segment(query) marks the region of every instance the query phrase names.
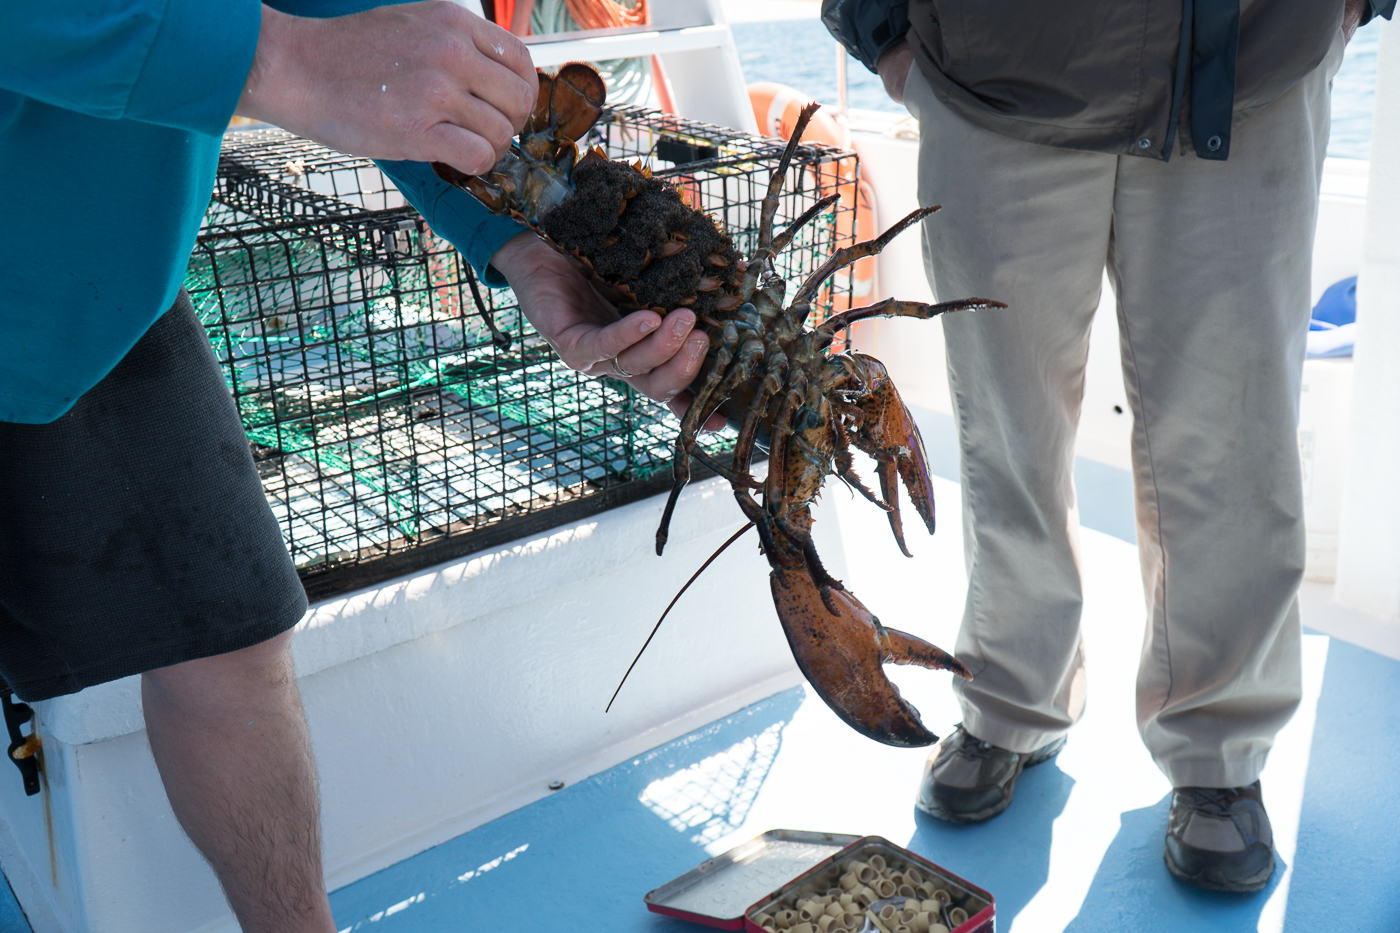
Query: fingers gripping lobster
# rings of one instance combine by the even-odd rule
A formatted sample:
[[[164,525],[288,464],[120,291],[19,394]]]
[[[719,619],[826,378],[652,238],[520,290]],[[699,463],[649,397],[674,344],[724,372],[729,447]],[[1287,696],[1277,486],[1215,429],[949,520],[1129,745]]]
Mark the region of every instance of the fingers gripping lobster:
[[[922,747],[938,740],[881,669],[885,663],[908,664],[971,676],[956,657],[912,635],[886,627],[823,566],[812,538],[812,508],[827,477],[834,474],[887,513],[896,542],[907,557],[898,490],[901,481],[930,534],[934,529],[934,499],[923,444],[914,421],[881,362],[860,352],[830,353],[835,334],[856,321],[877,317],[931,318],[946,312],[1004,306],[978,298],[935,304],[889,299],[838,314],[815,327],[806,327],[812,304],[829,276],[862,258],[879,253],[893,238],[938,208],[916,210],[875,239],[840,249],[803,281],[790,301],[773,263],[800,228],[831,207],[837,196],[820,199],[782,232],[773,231],[784,176],[816,104],[804,110],[761,202],[757,249],[745,261],[714,223],[641,167],[610,162],[598,148],[579,159],[576,143],[601,115],[606,88],[587,65],[570,64],[553,77],[541,74],[539,103],[511,152],[485,176],[465,176],[446,166],[434,165],[442,178],[471,192],[491,210],[520,219],[569,257],[621,311],[688,304],[710,339],[710,352],[691,390],[695,398],[676,436],[672,488],[656,537],[657,554],[663,551],[673,511],[695,458],[729,481],[740,509],[756,528],[771,568],[770,585],[779,618],[799,667],[822,699],[857,732],[890,745]],[[733,455],[725,463],[696,446],[697,433],[715,411],[738,429]],[[871,491],[853,469],[853,448],[874,459],[880,492]],[[768,449],[768,473],[761,483],[751,473],[757,449]]]

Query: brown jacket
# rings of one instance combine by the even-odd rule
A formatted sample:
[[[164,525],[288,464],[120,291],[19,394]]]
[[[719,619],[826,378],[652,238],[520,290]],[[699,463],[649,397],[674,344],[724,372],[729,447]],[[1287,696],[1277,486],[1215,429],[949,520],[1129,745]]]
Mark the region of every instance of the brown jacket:
[[[1221,80],[1194,85],[1192,61],[1203,75],[1201,22],[1209,22],[1210,0],[1198,0],[1195,42],[1183,27],[1185,3],[1180,0],[908,0],[909,40],[920,68],[943,103],[973,123],[1014,138],[1067,148],[1164,158],[1172,138],[1208,159],[1228,156],[1229,131],[1283,93],[1322,62],[1342,25],[1342,0],[1238,0],[1237,51],[1231,47],[1233,87],[1221,87]],[[1192,100],[1201,114],[1212,106],[1221,116],[1210,130],[1213,150],[1192,141]]]

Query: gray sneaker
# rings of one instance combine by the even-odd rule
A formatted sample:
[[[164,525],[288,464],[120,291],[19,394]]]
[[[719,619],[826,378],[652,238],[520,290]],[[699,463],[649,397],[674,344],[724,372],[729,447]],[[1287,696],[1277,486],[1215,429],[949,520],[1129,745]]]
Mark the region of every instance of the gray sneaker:
[[[1247,786],[1231,788],[1180,787],[1173,790],[1164,854],[1169,872],[1184,882],[1205,889],[1233,892],[1255,892],[1265,887],[1273,873],[1275,864],[1271,824],[1262,801],[1260,781]]]
[[[1016,779],[1023,769],[1050,760],[1065,745],[1066,737],[1062,736],[1032,753],[1016,753],[976,739],[959,724],[955,732],[936,746],[927,762],[915,806],[934,817],[953,822],[974,822],[986,820],[1002,812],[1011,803]]]

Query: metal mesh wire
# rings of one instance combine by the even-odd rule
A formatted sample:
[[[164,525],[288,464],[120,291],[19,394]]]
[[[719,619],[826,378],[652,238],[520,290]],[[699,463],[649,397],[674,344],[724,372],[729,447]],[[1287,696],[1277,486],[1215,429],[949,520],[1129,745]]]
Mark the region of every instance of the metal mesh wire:
[[[373,163],[332,151],[276,129],[231,132],[225,140],[214,196],[184,281],[236,400],[265,488],[297,567],[314,596],[326,596],[650,494],[665,481],[677,424],[670,412],[618,381],[592,379],[567,369],[523,318],[510,291],[479,287],[462,255],[432,232]],[[782,143],[634,108],[618,108],[601,121],[589,138],[615,158],[640,158],[725,225],[743,253],[754,248],[758,208]],[[790,171],[777,220],[783,226],[850,172],[854,156],[824,147],[802,147]],[[838,207],[808,227],[778,262],[785,277],[798,281],[839,245],[839,232],[851,229]],[[495,345],[477,308],[477,295],[513,342],[505,351]],[[838,284],[822,295],[821,313],[843,299]],[[710,451],[723,450],[733,440],[727,432],[705,439]]]

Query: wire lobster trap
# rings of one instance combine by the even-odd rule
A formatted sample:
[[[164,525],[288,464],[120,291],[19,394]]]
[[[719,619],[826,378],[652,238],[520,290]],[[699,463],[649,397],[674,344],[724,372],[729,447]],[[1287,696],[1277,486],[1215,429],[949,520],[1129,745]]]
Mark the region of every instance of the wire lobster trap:
[[[275,129],[230,132],[225,138],[214,194],[184,280],[237,404],[266,493],[300,574],[312,598],[323,598],[587,516],[667,489],[677,422],[667,409],[617,380],[592,378],[567,369],[520,313],[512,292],[483,287],[457,249],[434,233],[373,162],[345,155]],[[587,139],[616,158],[641,159],[723,224],[743,254],[755,247],[759,206],[783,143],[636,108],[616,108],[605,115]],[[779,229],[854,173],[854,155],[823,146],[802,146],[790,168],[777,217]],[[807,227],[777,262],[792,286],[848,239],[854,207],[839,204]],[[813,312],[824,315],[849,305],[849,285],[828,285]],[[732,444],[731,432],[704,438],[711,453]],[[510,339],[508,348],[493,341],[484,310]]]

